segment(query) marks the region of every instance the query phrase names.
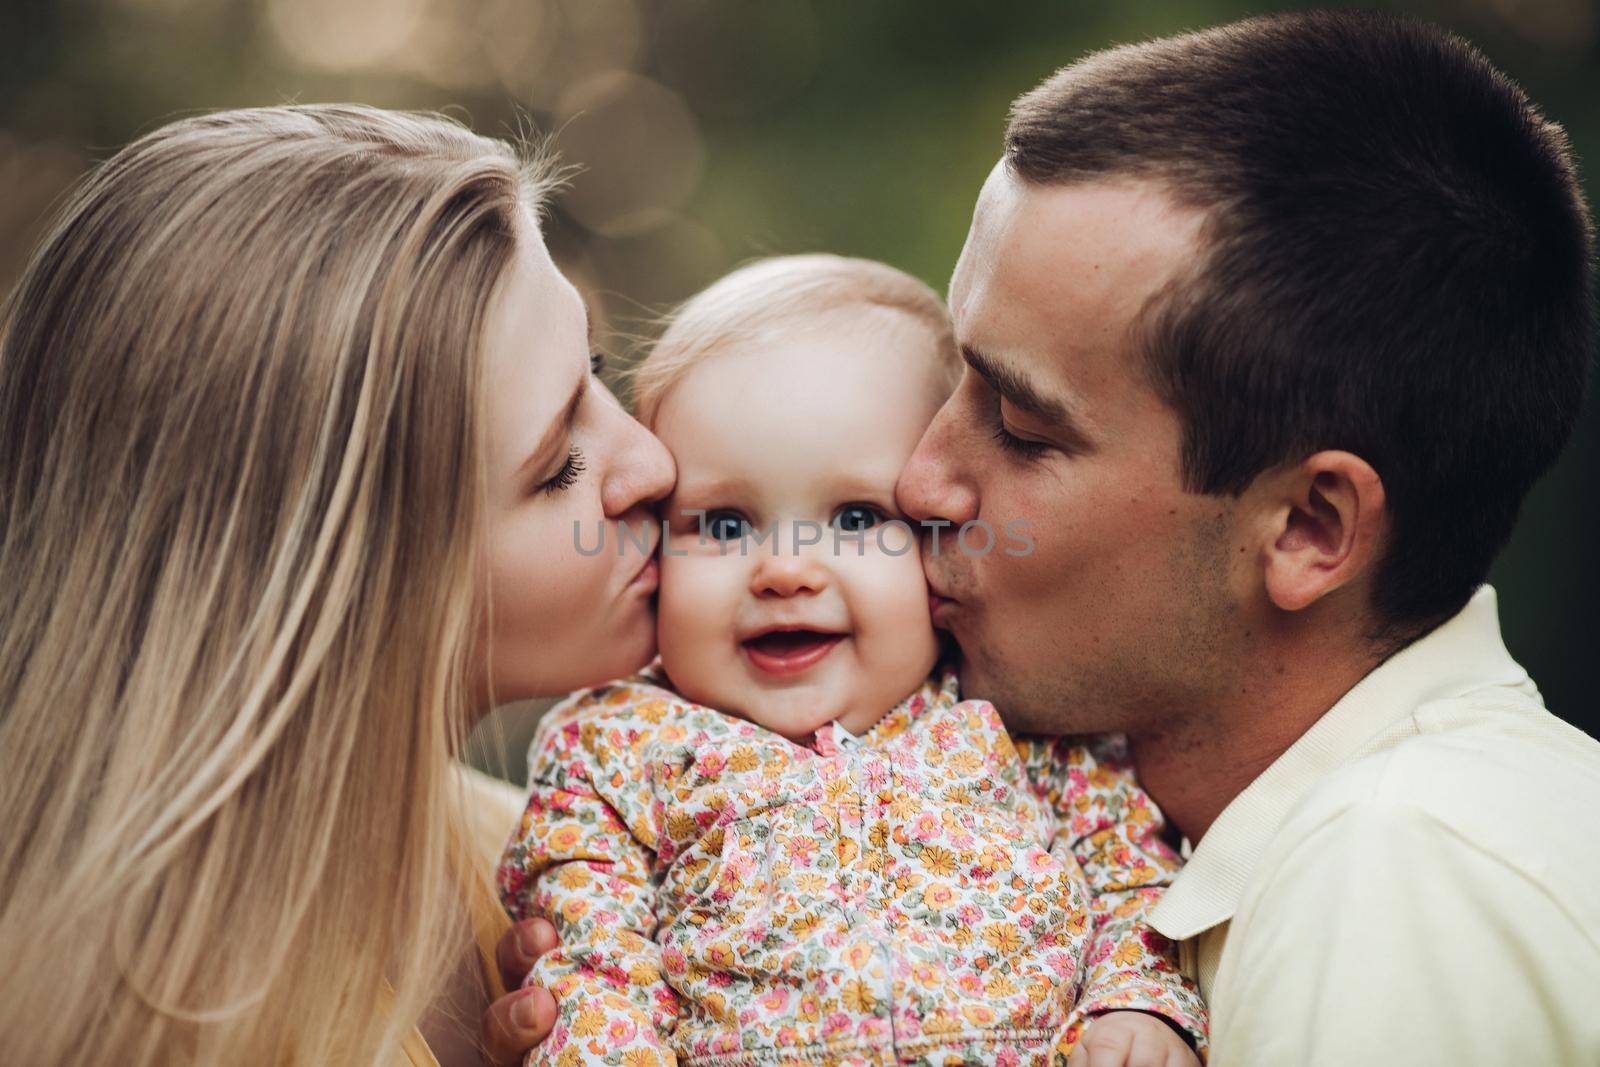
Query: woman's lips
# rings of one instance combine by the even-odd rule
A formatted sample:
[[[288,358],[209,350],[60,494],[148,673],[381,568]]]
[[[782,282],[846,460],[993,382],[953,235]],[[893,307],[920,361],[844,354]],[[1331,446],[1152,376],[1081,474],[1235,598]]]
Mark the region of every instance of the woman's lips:
[[[805,671],[827,656],[846,635],[805,630],[770,632],[743,642],[742,646],[750,662],[759,670],[775,676],[789,676]]]
[[[655,558],[651,557],[629,583],[629,589],[649,594],[657,590],[659,579],[659,567]]]

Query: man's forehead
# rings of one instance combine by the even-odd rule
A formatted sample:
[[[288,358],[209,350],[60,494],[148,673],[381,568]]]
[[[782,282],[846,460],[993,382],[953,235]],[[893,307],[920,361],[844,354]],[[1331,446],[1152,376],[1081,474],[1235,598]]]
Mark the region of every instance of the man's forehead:
[[[1121,177],[1056,185],[1040,185],[1019,179],[1002,162],[991,174],[980,195],[969,236],[951,283],[950,305],[959,329],[983,328],[973,317],[1033,320],[1034,326],[1075,334],[1126,325],[1148,298],[1194,262],[1203,213],[1179,205],[1163,185],[1149,180]]]

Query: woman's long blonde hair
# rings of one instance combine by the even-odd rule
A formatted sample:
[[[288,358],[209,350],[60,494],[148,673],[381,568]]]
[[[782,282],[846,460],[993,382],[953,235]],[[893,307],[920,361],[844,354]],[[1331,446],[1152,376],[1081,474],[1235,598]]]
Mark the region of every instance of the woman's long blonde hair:
[[[0,1059],[19,1064],[351,1064],[376,1062],[418,1017],[468,942],[452,859],[455,801],[448,761],[462,726],[482,605],[476,566],[483,489],[478,409],[486,308],[547,181],[548,169],[444,119],[343,105],[235,110],[177,122],[137,141],[90,174],[65,205],[6,304],[0,326]]]

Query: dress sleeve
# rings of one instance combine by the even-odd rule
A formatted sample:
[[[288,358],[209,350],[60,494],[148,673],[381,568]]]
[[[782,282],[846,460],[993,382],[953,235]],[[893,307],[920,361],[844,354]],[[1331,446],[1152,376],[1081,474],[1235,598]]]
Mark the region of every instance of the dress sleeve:
[[[1195,985],[1178,971],[1176,945],[1149,925],[1148,915],[1181,866],[1178,856],[1162,838],[1164,818],[1135,781],[1124,741],[1118,736],[1092,738],[1018,738],[1017,744],[1033,786],[1048,806],[1056,825],[1051,851],[1062,860],[1075,862],[1083,871],[1091,892],[1089,940],[1073,1024],[1062,1039],[1068,1051],[1093,1016],[1112,1010],[1138,1010],[1158,1015],[1177,1028],[1203,1057],[1207,1046],[1207,1012]]]
[[[628,747],[612,745],[619,733],[580,713],[541,735],[530,760],[530,797],[519,825],[500,862],[497,879],[502,901],[516,919],[543,914],[557,927],[559,947],[538,960],[524,985],[543,985],[555,995],[559,1012],[553,1031],[527,1059],[528,1065],[626,1064],[637,1067],[676,1063],[669,1041],[677,1019],[677,998],[662,976],[659,946],[655,943],[656,838],[649,805],[641,800],[646,785]]]

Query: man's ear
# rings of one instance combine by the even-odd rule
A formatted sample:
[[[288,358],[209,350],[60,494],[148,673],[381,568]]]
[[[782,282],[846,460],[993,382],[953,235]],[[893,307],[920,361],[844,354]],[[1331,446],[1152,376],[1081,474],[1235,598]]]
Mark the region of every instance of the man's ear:
[[[1380,477],[1368,463],[1352,453],[1332,450],[1314,453],[1276,482],[1271,540],[1265,547],[1265,586],[1270,601],[1282,611],[1300,611],[1365,573],[1376,559],[1383,528],[1385,493]]]

